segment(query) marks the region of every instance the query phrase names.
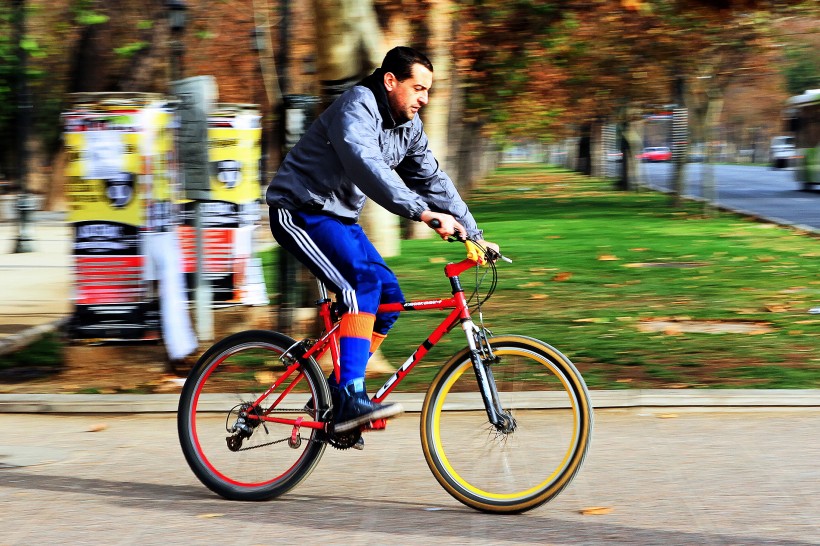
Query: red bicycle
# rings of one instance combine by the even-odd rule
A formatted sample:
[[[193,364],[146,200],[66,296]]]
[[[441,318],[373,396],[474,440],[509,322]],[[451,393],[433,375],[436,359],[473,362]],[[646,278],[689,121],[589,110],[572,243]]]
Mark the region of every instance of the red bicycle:
[[[430,335],[380,388],[372,399],[382,403],[443,336],[458,326],[466,336],[467,346],[447,361],[430,384],[421,409],[421,438],[423,453],[434,476],[449,494],[466,505],[485,512],[514,513],[533,509],[558,495],[578,473],[589,447],[594,415],[584,380],[570,360],[553,347],[537,339],[515,335],[495,336],[483,326],[482,304],[493,294],[497,284],[496,258],[469,241],[468,258],[443,268],[452,288],[452,297],[381,305],[380,312],[450,310]],[[296,340],[277,332],[258,330],[240,332],[221,340],[203,354],[188,377],[182,391],[178,413],[178,430],[181,446],[189,466],[204,485],[227,499],[256,501],[269,499],[287,492],[304,480],[318,463],[327,445],[342,449],[354,447],[363,430],[334,433],[332,400],[326,378],[317,361],[329,351],[338,374],[339,338],[338,330],[339,309],[320,282],[320,299],[316,301],[323,330],[317,339]],[[476,267],[476,289],[468,299],[459,276]],[[479,292],[489,273],[490,284],[484,295]],[[384,428],[385,422],[371,422],[369,428]],[[479,319],[476,325],[471,315],[477,310]]]

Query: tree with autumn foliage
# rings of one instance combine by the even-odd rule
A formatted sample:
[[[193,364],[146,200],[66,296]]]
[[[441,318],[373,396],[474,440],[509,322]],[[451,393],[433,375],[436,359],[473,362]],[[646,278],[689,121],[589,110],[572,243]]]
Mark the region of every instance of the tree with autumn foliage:
[[[802,1],[773,4],[750,1],[631,0],[620,2],[592,2],[523,0],[501,4],[465,0],[461,2],[466,31],[457,45],[471,98],[467,105],[469,115],[482,121],[483,129],[501,140],[520,133],[550,141],[569,132],[577,134],[586,128],[594,140],[596,127],[605,120],[618,122],[629,142],[621,188],[630,187],[637,171],[635,162],[630,161],[640,146],[640,127],[642,116],[672,104],[688,107],[694,135],[703,140],[710,140],[707,127],[715,124],[727,87],[738,82],[753,82],[773,74],[770,51],[774,45],[772,22],[801,13],[816,19],[817,7]],[[680,197],[685,154],[676,163],[676,199]]]
[[[713,141],[707,130],[723,115],[743,140],[775,130],[756,121],[762,115],[740,110],[741,96],[754,96],[754,106],[765,104],[765,116],[773,119],[787,94],[780,71],[790,60],[807,60],[816,43],[819,4],[806,0],[786,0],[775,3],[750,0],[425,0],[371,0],[377,22],[362,44],[370,50],[378,31],[383,45],[405,43],[431,53],[437,74],[430,107],[422,112],[432,142],[447,171],[463,188],[479,175],[477,156],[488,157],[518,138],[551,142],[588,131],[595,154],[600,124],[616,122],[630,143],[621,188],[630,187],[638,171],[630,160],[640,146],[643,115],[669,103],[684,104],[689,108],[692,140]],[[72,91],[166,91],[169,74],[169,38],[164,0],[115,4],[98,0],[26,0],[28,25],[25,43],[31,55],[29,72],[37,122],[31,138],[33,191],[59,188],[59,115]],[[317,30],[332,27],[336,2],[329,4],[322,19],[315,19],[311,5],[289,2],[292,17],[282,19],[284,2],[248,3],[237,0],[213,3],[191,0],[185,43],[185,75],[210,74],[217,76],[221,102],[261,103],[268,134],[275,134],[278,98],[275,70],[286,56],[294,62],[293,93],[317,93],[326,56],[317,54]],[[0,151],[0,171],[10,172],[14,126],[8,114],[15,109],[9,83],[16,75],[8,3],[0,3],[0,53],[5,61],[0,68],[0,135],[6,144]],[[813,80],[811,64],[797,63],[791,81],[809,83]],[[269,47],[262,52],[251,48],[250,37],[259,27],[265,32]],[[280,42],[287,24],[290,42]]]

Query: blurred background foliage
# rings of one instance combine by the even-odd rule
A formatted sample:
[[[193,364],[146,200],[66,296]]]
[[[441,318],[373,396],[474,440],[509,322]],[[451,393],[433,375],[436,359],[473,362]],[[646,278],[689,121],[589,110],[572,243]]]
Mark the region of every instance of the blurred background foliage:
[[[578,133],[587,124],[610,120],[623,123],[671,104],[686,104],[696,126],[716,100],[721,100],[723,121],[774,135],[780,131],[780,114],[786,97],[820,85],[820,4],[812,0],[755,1],[751,0],[380,0],[295,2],[291,0],[187,0],[188,23],[183,38],[185,75],[213,74],[217,79],[221,102],[258,103],[264,113],[268,170],[276,169],[280,153],[278,122],[283,94],[321,94],[320,82],[327,77],[326,51],[343,25],[375,24],[362,33],[360,48],[375,47],[379,57],[392,46],[406,43],[429,53],[437,70],[433,97],[444,97],[446,109],[424,112],[426,125],[441,124],[449,130],[433,144],[449,172],[468,190],[471,180],[483,174],[475,157],[519,138],[549,143]],[[48,206],[59,209],[61,189],[60,113],[69,107],[72,92],[167,92],[170,75],[171,39],[165,0],[0,0],[0,177],[15,180],[16,90],[21,77],[20,46],[27,56],[25,76],[32,93],[35,119],[30,139],[29,190],[48,195]],[[25,13],[25,34],[16,33],[15,17]],[[357,59],[365,70],[374,64]]]

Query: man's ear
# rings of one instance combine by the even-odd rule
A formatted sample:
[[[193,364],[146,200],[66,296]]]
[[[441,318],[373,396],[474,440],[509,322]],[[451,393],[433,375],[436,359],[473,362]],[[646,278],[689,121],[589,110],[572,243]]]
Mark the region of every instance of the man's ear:
[[[386,72],[384,75],[384,84],[387,91],[392,91],[396,86],[398,82],[397,78],[395,76],[392,72]]]

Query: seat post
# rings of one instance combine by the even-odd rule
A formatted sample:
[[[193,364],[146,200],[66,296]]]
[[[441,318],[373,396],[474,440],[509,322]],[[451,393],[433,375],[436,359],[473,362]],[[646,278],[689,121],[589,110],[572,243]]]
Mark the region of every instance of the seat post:
[[[321,300],[326,300],[328,299],[328,295],[327,290],[324,284],[320,279],[316,278],[317,285],[319,293],[320,299]]]

